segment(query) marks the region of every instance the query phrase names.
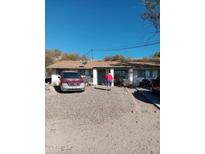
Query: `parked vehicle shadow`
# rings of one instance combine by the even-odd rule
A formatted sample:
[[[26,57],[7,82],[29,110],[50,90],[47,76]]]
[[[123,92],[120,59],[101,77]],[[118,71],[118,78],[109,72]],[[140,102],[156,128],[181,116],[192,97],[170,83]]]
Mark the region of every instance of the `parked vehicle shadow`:
[[[54,86],[54,89],[57,91],[55,92],[62,93],[59,86]]]
[[[107,91],[107,87],[94,87],[94,88],[99,90],[103,90]]]
[[[150,93],[152,92],[148,91],[134,91],[136,92],[132,93],[135,98],[145,103],[152,104],[154,103],[151,101],[146,97],[144,96],[149,95],[154,95]],[[157,103],[154,104],[159,104],[159,101],[153,101]],[[155,97],[156,100],[156,96],[152,96]]]

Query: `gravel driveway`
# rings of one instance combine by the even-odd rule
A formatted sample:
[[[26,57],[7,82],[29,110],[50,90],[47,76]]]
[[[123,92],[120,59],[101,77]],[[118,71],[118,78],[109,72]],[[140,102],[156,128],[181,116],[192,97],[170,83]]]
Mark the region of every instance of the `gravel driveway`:
[[[128,90],[124,88],[114,87],[111,92],[101,89],[96,89],[92,87],[86,87],[86,91],[82,93],[78,92],[74,93],[57,93],[46,90],[46,151],[47,154],[125,154],[159,154],[160,148],[160,114],[158,109],[151,104],[147,104],[135,99],[131,94],[133,92],[132,88]]]

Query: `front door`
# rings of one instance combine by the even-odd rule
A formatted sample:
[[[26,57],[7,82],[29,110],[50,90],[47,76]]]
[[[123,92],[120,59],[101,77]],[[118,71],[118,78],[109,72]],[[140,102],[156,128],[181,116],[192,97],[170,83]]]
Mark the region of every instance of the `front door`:
[[[105,69],[99,69],[98,72],[98,85],[104,85],[105,83]]]

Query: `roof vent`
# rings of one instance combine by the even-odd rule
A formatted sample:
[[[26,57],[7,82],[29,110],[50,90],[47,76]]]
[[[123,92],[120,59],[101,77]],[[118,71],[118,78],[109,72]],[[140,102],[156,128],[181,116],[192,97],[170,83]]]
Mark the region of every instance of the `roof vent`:
[[[83,60],[79,62],[83,65],[87,64],[87,61],[85,60]]]
[[[82,60],[84,61],[80,61],[80,67],[84,67],[85,64],[86,66],[87,62],[88,61]]]

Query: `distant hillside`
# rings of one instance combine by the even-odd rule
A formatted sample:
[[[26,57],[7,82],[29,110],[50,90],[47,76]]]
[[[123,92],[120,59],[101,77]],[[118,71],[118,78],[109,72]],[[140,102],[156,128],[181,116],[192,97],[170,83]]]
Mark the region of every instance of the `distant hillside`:
[[[47,66],[62,60],[71,60],[75,61],[80,60],[91,60],[88,57],[74,53],[66,53],[57,49],[46,49],[45,52],[45,66]],[[122,55],[117,55],[105,57],[103,60],[107,61],[111,61],[128,62],[144,62],[156,64],[160,64],[160,52],[157,52],[155,53],[149,57],[141,58],[129,58]]]
[[[66,53],[57,49],[46,49],[45,52],[45,66],[47,66],[62,60],[75,60],[73,61],[78,60],[89,60],[89,58],[85,56],[74,53]]]
[[[155,53],[149,57],[139,58],[129,58],[122,55],[117,54],[119,55],[109,56],[106,57],[102,60],[108,61],[112,61],[127,62],[146,62],[158,64],[160,63],[160,52],[157,52]]]

